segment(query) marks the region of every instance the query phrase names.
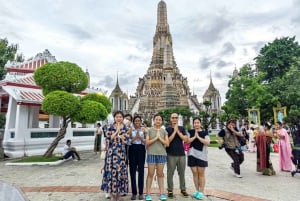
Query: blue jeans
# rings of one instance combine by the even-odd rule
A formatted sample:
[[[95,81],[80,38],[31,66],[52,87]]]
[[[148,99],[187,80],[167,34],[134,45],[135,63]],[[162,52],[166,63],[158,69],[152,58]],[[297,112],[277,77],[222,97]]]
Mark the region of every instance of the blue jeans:
[[[72,159],[75,159],[74,152],[73,151],[69,151],[62,157],[65,159],[69,159],[67,158],[72,157]]]

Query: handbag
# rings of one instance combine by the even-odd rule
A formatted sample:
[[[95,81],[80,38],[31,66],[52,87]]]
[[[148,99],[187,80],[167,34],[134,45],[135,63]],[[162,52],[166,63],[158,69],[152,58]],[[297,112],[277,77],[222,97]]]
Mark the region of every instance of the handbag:
[[[277,143],[276,142],[273,146],[273,150],[276,154],[277,153],[279,152],[279,148]]]
[[[188,152],[190,148],[190,143],[188,143],[184,142],[183,145],[184,151]]]
[[[106,151],[101,151],[100,159],[103,160],[105,160]]]

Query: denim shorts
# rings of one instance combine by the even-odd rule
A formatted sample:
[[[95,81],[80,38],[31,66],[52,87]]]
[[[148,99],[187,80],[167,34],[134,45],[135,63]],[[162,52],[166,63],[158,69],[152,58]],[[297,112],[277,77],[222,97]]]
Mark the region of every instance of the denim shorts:
[[[167,161],[167,156],[165,155],[147,155],[147,163],[150,165],[160,164],[158,165],[162,164],[165,164]]]

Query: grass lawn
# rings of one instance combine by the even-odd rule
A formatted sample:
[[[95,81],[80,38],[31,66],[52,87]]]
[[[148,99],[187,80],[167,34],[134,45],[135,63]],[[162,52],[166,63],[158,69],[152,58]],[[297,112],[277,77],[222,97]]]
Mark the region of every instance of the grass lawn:
[[[26,162],[25,163],[27,162],[29,163],[36,162],[54,162],[60,160],[60,157],[56,156],[53,156],[48,158],[41,156],[29,156],[31,157],[27,157],[17,160],[18,161],[13,161],[17,163],[23,162],[22,163]]]
[[[210,135],[210,143],[209,147],[219,147],[220,145],[220,143],[218,143],[222,140],[217,137],[215,136],[217,135]]]

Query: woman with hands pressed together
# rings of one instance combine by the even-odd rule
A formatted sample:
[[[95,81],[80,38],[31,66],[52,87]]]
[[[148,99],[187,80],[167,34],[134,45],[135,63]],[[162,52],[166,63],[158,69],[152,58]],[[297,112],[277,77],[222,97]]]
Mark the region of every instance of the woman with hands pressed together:
[[[124,114],[120,111],[116,111],[114,114],[114,118],[115,122],[107,131],[107,138],[106,138],[108,146],[107,149],[104,164],[104,170],[101,188],[101,190],[105,191],[110,194],[113,201],[120,201],[120,194],[128,193],[128,173],[126,163],[126,151],[125,146],[129,138],[127,134],[127,127],[123,124]]]
[[[191,167],[195,187],[195,191],[192,196],[197,199],[202,199],[204,198],[205,176],[205,168],[208,167],[208,152],[207,147],[210,143],[210,138],[207,132],[203,131],[201,127],[201,119],[197,117],[193,119],[193,125],[194,129],[188,130],[189,134],[188,143],[190,143],[190,148],[188,152],[188,166]]]
[[[129,168],[131,181],[131,185],[132,195],[131,200],[136,200],[137,196],[136,172],[137,170],[138,172],[138,188],[139,194],[138,198],[139,200],[143,200],[144,198],[143,194],[144,182],[144,170],[146,151],[145,146],[146,136],[146,132],[147,132],[145,127],[142,127],[142,121],[141,116],[135,116],[134,115],[132,128],[129,131],[129,135],[131,140],[131,144],[129,147]]]
[[[146,136],[146,146],[148,147],[147,156],[148,169],[148,173],[146,181],[146,201],[151,201],[152,199],[151,192],[150,192],[153,179],[155,171],[156,169],[156,175],[157,177],[160,194],[160,200],[166,200],[167,196],[163,193],[164,191],[164,176],[163,172],[164,166],[167,160],[167,155],[165,147],[168,147],[169,145],[168,135],[165,129],[161,128],[162,126],[163,120],[162,116],[161,116],[157,114],[154,117],[154,125],[153,127],[149,129],[148,133]]]

